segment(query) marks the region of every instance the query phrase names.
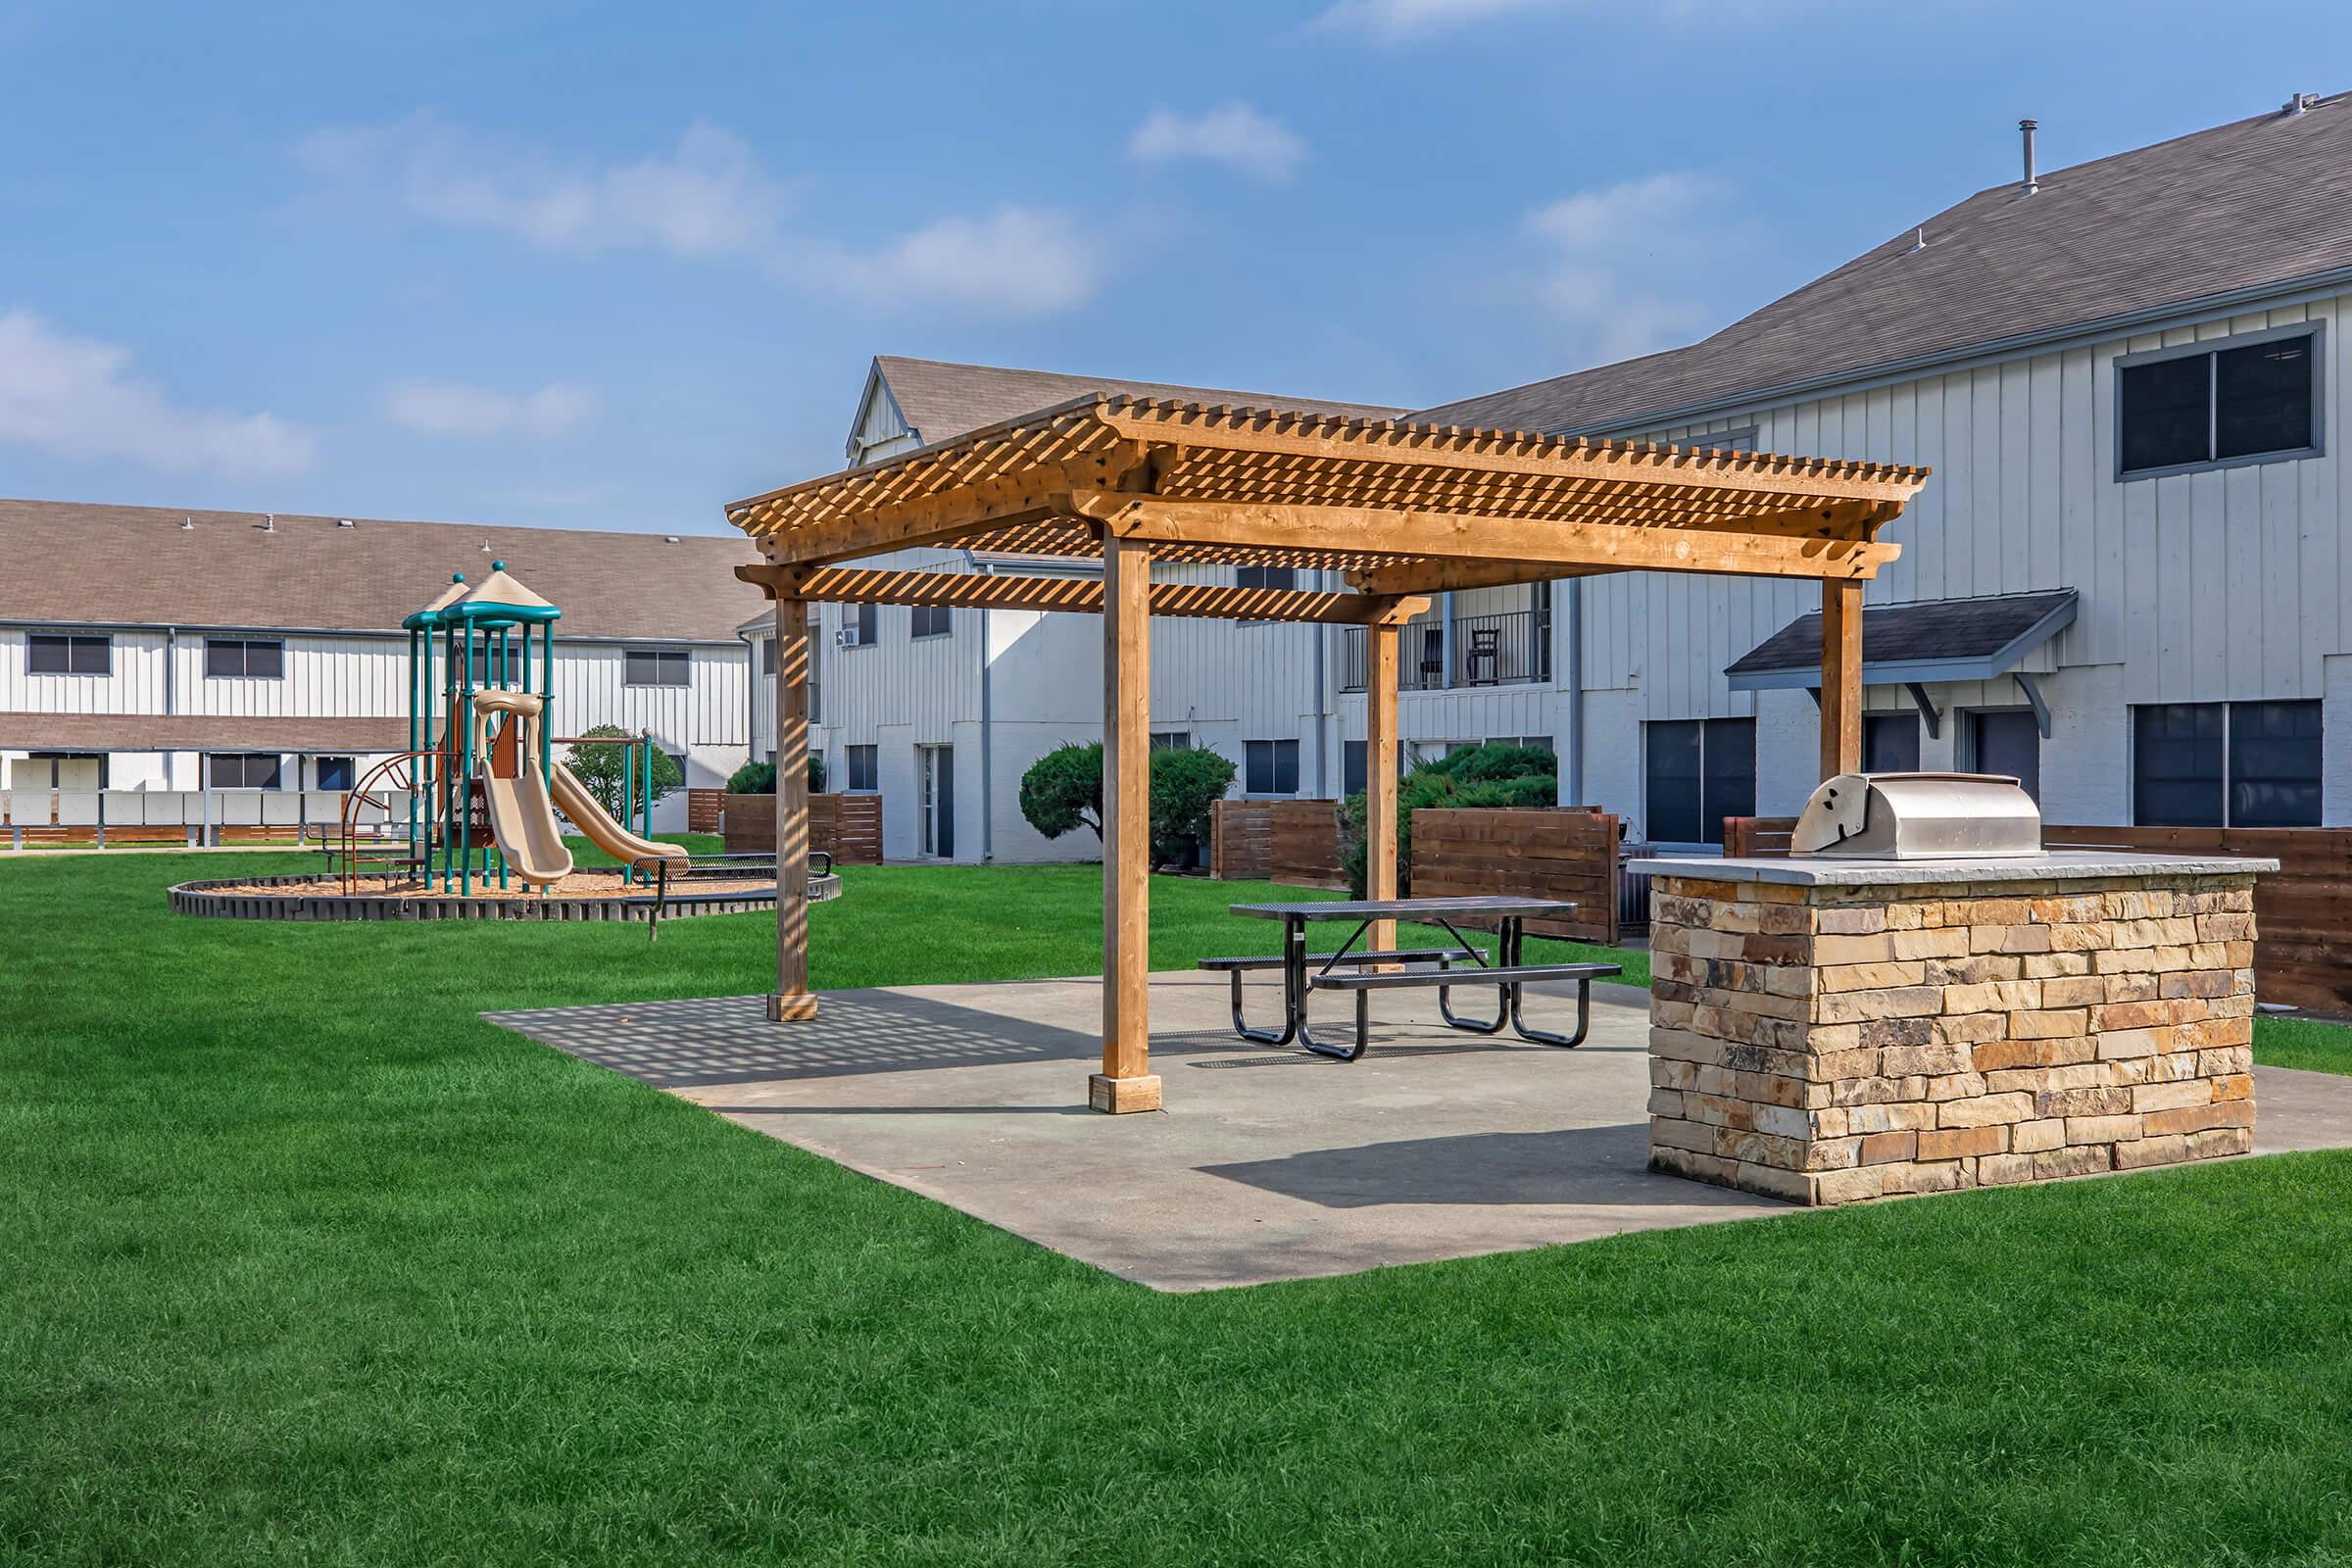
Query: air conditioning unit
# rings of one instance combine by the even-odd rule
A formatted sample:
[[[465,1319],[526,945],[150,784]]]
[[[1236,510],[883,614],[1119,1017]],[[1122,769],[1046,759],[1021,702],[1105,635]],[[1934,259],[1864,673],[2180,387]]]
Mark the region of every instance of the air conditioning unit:
[[[852,647],[860,645],[858,627],[853,621],[836,630],[836,644],[844,647]]]

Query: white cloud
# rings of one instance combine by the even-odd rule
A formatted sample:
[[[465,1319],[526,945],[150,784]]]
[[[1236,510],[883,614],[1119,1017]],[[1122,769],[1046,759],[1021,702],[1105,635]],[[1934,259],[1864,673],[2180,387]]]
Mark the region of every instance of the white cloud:
[[[1548,8],[1555,0],[1338,0],[1315,22],[1317,26],[1335,30],[1359,30],[1386,44],[1419,38],[1501,17]]]
[[[363,201],[390,203],[434,222],[503,231],[547,249],[585,251],[647,247],[686,258],[746,252],[773,241],[789,204],[788,187],[764,172],[749,145],[722,128],[698,121],[681,135],[675,153],[600,167],[567,167],[476,137],[420,113],[387,126],[317,130],[299,148],[300,163],[321,185]]]
[[[1716,216],[1723,195],[1711,181],[1690,173],[1669,172],[1569,196],[1529,213],[1526,225],[1550,253],[1537,292],[1575,332],[1574,349],[1588,365],[1613,362],[1690,340],[1709,318],[1698,292],[1706,265],[1743,243],[1743,224]]]
[[[1270,183],[1287,183],[1311,154],[1307,144],[1281,122],[1239,102],[1227,102],[1192,118],[1166,111],[1154,111],[1134,130],[1129,143],[1130,156],[1149,162],[1197,159],[1219,163]]]
[[[511,394],[462,384],[409,380],[392,386],[384,396],[384,412],[396,423],[422,434],[478,437],[519,435],[544,439],[563,435],[592,417],[600,402],[593,389],[566,382],[552,382],[528,394]]]
[[[1050,210],[1005,205],[981,218],[948,217],[864,254],[834,250],[813,258],[808,268],[820,282],[874,304],[921,303],[947,305],[986,315],[1014,317],[1041,316],[1083,304],[1095,294],[1102,272],[1101,250],[1065,214]]]
[[[272,476],[308,470],[318,460],[318,439],[309,429],[267,413],[240,415],[175,406],[154,384],[130,374],[130,350],[62,332],[27,311],[0,313],[0,441],[19,443],[69,459],[125,459],[171,471],[208,470],[237,476]]]

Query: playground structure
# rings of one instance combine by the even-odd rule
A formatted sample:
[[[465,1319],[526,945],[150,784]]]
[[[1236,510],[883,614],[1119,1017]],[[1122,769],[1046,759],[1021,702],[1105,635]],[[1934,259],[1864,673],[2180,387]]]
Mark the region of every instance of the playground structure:
[[[622,884],[665,880],[690,868],[684,849],[652,839],[653,745],[650,737],[580,737],[562,744],[620,748],[622,799],[617,819],[553,752],[554,641],[561,610],[506,573],[504,562],[494,562],[490,576],[473,586],[460,572],[435,600],[401,622],[410,635],[409,687],[410,749],[377,761],[347,798],[341,825],[341,871],[346,895],[371,870],[409,869],[425,891],[470,896],[477,880],[505,891],[513,879],[546,895],[574,870],[555,810],[620,863]],[[397,793],[408,800],[407,831],[364,828],[362,812]]]

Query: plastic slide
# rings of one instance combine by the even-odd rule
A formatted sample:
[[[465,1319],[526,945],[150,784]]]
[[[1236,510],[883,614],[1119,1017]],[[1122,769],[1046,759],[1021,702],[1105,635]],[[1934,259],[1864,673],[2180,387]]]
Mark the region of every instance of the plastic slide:
[[[482,782],[492,829],[508,868],[527,885],[557,884],[573,870],[573,859],[549,806],[532,732],[541,719],[542,700],[528,693],[485,692],[475,694],[470,741],[476,773]],[[507,712],[509,721],[496,742],[488,740],[487,719],[492,712]],[[501,767],[513,768],[513,776],[499,777]]]
[[[600,849],[625,863],[650,867],[653,862],[666,862],[670,874],[683,875],[688,869],[687,852],[679,846],[638,837],[612,818],[593,795],[564,763],[553,763],[553,800],[564,815]]]

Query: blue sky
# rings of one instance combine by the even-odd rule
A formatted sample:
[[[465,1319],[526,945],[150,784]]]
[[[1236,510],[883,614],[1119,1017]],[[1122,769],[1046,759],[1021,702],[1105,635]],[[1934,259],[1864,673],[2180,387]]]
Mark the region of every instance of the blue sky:
[[[2039,117],[2044,167],[2058,167],[2352,85],[2338,6],[1697,0],[1314,0],[1305,4],[754,6],[0,5],[0,494],[160,505],[717,532],[724,501],[834,467],[867,358],[890,353],[1424,406],[1698,337],[1981,187],[2015,177],[2017,118]]]

